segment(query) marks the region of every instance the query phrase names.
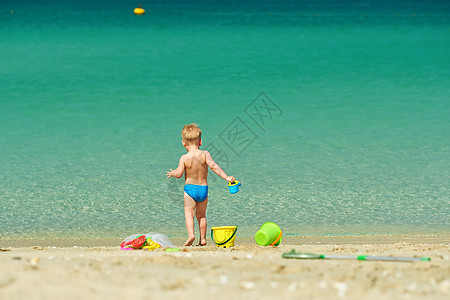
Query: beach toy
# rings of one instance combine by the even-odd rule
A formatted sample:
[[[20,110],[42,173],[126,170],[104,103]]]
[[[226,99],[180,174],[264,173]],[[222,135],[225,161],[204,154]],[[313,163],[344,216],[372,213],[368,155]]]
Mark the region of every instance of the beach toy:
[[[131,245],[133,248],[138,249],[142,247],[146,241],[146,237],[145,235],[141,235],[139,236],[132,241]]]
[[[129,239],[124,240],[121,244],[121,248],[140,248],[145,242],[145,235],[137,235],[136,237]]]
[[[164,247],[168,247],[173,248],[175,247],[168,237],[163,234],[157,233],[148,233],[146,234],[136,234],[129,236],[123,240],[120,246],[122,250],[133,250],[140,249],[153,250],[157,248]]]
[[[123,241],[120,246],[121,248],[130,247],[131,247],[131,241]]]
[[[140,249],[146,242],[146,236],[144,235],[138,235],[137,237],[131,240],[126,240],[122,242],[120,246],[121,248],[121,250],[129,250]]]
[[[261,227],[255,235],[255,240],[258,245],[265,246],[278,246],[280,243],[282,239],[282,231],[278,225],[272,222],[265,222]]]
[[[156,233],[152,232],[153,233],[147,233],[146,235],[147,237],[151,237],[152,241],[153,241],[161,245],[161,247],[167,247],[174,248],[175,246],[166,235],[160,233]]]
[[[235,194],[235,193],[239,192],[239,188],[242,184],[238,181],[236,180],[228,183],[229,191],[231,194]]]
[[[227,248],[235,246],[234,245],[237,230],[237,226],[219,226],[217,227],[212,227],[211,230],[211,237],[217,247]]]
[[[145,11],[141,6],[141,4],[139,4],[139,7],[134,9],[134,13],[137,15],[142,15],[146,12]]]
[[[142,247],[142,249],[150,250],[150,251],[161,247],[162,246],[154,241],[153,241],[150,237],[146,239],[146,241]]]
[[[121,247],[121,250],[136,250],[130,246],[125,246],[127,247]]]
[[[136,238],[131,242],[131,247],[132,245],[134,249],[138,249],[142,247],[143,244],[144,246],[144,244],[146,240],[146,239],[145,235],[141,235]]]
[[[168,248],[164,250],[166,251],[164,252],[177,252],[182,250],[179,248]]]
[[[282,254],[283,259],[284,258],[307,259],[340,259],[361,260],[366,261],[370,260],[393,261],[431,261],[431,257],[406,257],[372,256],[361,255],[357,256],[349,256],[327,255],[316,254],[310,253],[306,253],[296,252],[294,248],[290,252],[286,252]]]

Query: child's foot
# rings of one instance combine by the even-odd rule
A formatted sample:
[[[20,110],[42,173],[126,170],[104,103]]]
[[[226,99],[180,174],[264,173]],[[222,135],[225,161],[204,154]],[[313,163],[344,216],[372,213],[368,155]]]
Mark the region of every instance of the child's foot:
[[[202,241],[201,239],[198,245],[199,246],[206,246],[207,242],[206,243],[206,239],[202,239]]]
[[[184,245],[185,246],[191,246],[193,243],[195,239],[195,236],[191,236],[193,237],[189,237],[186,241]]]

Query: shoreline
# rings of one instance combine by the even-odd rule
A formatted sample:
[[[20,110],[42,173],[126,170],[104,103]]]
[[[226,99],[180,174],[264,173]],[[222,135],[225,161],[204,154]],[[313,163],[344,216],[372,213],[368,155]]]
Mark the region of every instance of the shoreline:
[[[384,244],[409,243],[414,244],[450,244],[450,233],[445,233],[441,234],[410,234],[388,235],[357,235],[335,236],[283,236],[281,245],[304,245],[337,244],[369,244],[373,245]],[[24,239],[10,238],[0,238],[0,248],[17,248],[38,246],[45,247],[112,247],[121,245],[122,238],[65,238],[28,238]],[[237,236],[235,246],[244,245],[256,245],[254,238],[246,236],[243,237]],[[185,238],[170,238],[173,244],[180,248],[185,243]],[[214,245],[214,243],[208,237],[208,245]]]

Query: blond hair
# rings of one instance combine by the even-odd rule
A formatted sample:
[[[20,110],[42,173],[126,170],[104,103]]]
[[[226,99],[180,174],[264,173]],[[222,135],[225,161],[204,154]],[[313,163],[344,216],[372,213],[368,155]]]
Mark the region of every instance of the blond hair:
[[[183,140],[187,143],[192,143],[200,140],[201,138],[201,130],[196,123],[191,123],[191,124],[185,125],[182,130],[181,135]]]

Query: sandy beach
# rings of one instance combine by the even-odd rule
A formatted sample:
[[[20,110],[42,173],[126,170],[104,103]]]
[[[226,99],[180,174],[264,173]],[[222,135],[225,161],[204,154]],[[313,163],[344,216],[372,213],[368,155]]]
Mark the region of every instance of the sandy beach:
[[[42,242],[32,241],[36,246],[17,246],[11,241],[2,240],[0,255],[0,299],[195,299],[275,299],[448,299],[450,292],[450,247],[448,235],[433,236],[399,236],[315,238],[311,237],[301,240],[287,239],[280,247],[261,247],[245,239],[232,248],[223,249],[211,244],[205,247],[187,247],[178,252],[167,252],[162,249],[151,251],[123,251],[117,246],[68,246],[69,242],[52,241],[55,246],[49,245],[50,241]],[[336,255],[356,255],[417,257],[428,256],[432,261],[400,262],[342,260],[313,260],[285,259],[280,256],[292,249],[302,252]]]

